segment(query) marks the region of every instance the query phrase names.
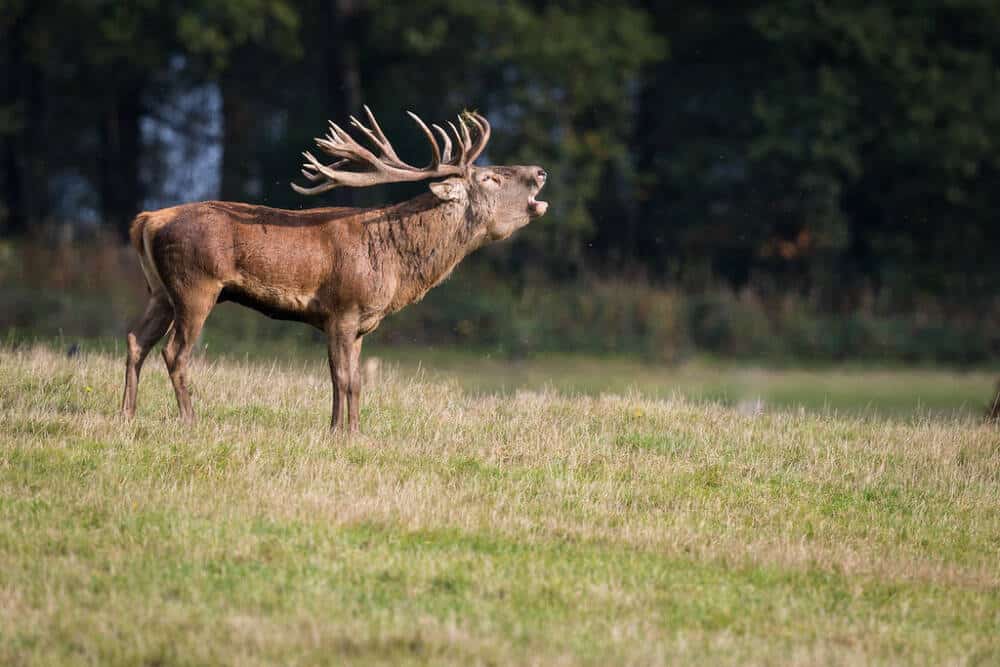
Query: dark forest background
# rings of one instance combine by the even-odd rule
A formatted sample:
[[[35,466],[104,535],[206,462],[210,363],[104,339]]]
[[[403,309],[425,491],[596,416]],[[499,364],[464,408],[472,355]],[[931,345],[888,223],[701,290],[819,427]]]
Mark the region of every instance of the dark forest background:
[[[317,200],[296,195],[287,184],[298,173],[299,155],[332,119],[345,119],[368,103],[403,155],[419,162],[426,147],[403,110],[437,121],[473,107],[489,117],[495,129],[486,162],[544,164],[550,213],[505,243],[468,260],[462,274],[388,336],[466,341],[524,351],[565,348],[636,352],[670,360],[696,348],[728,355],[898,359],[975,363],[1000,359],[1000,3],[976,0],[845,3],[764,1],[739,3],[437,0],[405,3],[357,0],[0,0],[0,193],[0,231],[10,240],[1,261],[8,326],[41,326],[29,307],[39,290],[110,289],[86,270],[99,264],[97,239],[122,238],[131,218],[142,209],[207,198],[242,200],[282,207],[377,203],[409,196],[423,185],[337,193]],[[84,267],[56,281],[49,269],[75,263]]]

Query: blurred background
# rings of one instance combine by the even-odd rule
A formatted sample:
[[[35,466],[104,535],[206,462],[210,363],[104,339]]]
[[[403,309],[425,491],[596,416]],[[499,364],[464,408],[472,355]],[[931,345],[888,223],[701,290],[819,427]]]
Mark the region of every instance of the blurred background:
[[[214,197],[292,208],[337,204],[367,205],[405,199],[426,186],[410,184],[305,199],[288,188],[313,137],[369,104],[405,160],[426,160],[424,141],[403,113],[410,108],[429,121],[449,118],[466,107],[484,112],[495,128],[485,163],[539,163],[547,169],[549,213],[510,240],[472,256],[422,303],[386,321],[373,340],[386,351],[416,344],[511,361],[581,353],[676,365],[696,360],[742,360],[774,366],[864,362],[892,366],[920,364],[989,372],[1000,360],[1000,3],[978,0],[846,3],[765,1],[741,3],[434,0],[408,3],[358,0],[0,0],[0,329],[8,340],[104,341],[119,338],[145,298],[141,274],[123,239],[137,211]],[[207,326],[206,345],[229,350],[298,349],[313,333],[224,306]]]

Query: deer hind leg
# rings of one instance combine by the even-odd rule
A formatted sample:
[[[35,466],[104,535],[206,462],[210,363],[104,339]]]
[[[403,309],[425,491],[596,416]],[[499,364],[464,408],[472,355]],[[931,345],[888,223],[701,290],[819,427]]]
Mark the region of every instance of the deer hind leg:
[[[124,392],[121,411],[122,415],[127,418],[133,417],[136,409],[137,388],[143,363],[151,348],[164,336],[173,318],[173,309],[167,297],[163,293],[151,295],[143,314],[127,335],[127,357]]]
[[[187,381],[187,367],[195,344],[205,322],[216,301],[220,288],[210,290],[192,291],[184,295],[175,295],[174,320],[174,327],[163,350],[163,356],[176,396],[181,419],[191,424],[195,417]]]

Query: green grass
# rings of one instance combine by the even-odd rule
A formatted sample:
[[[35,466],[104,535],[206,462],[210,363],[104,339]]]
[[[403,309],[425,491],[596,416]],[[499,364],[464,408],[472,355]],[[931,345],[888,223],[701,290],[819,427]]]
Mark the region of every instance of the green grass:
[[[516,360],[491,351],[466,348],[376,344],[367,344],[363,358],[378,358],[405,377],[417,376],[431,382],[454,382],[467,393],[512,395],[521,390],[552,391],[562,394],[597,396],[605,393],[626,394],[638,391],[642,396],[668,399],[677,395],[696,402],[717,402],[747,410],[802,410],[832,412],[910,420],[931,417],[976,417],[982,415],[995,392],[994,388],[1000,369],[963,370],[944,367],[878,366],[856,362],[846,364],[767,368],[750,363],[697,358],[675,365],[655,364],[627,357],[598,357],[586,355],[549,354]],[[326,364],[326,345],[319,335],[302,327],[288,328],[293,335],[276,339],[240,338],[210,325],[205,331],[198,353],[205,359],[256,363],[322,371]],[[46,344],[63,350],[76,341],[84,351],[123,356],[123,342],[117,338],[49,340]],[[31,339],[17,341],[19,345],[32,345]],[[161,361],[153,356],[151,364],[161,366]]]
[[[998,374],[982,371],[961,371],[943,368],[874,367],[858,364],[805,368],[764,368],[753,364],[696,359],[679,365],[653,364],[627,358],[605,358],[571,355],[548,355],[526,360],[512,360],[486,353],[463,352],[453,348],[429,349],[381,347],[370,351],[399,366],[406,373],[424,372],[430,377],[456,381],[464,390],[475,393],[511,393],[521,389],[542,390],[549,389],[562,393],[595,395],[636,391],[647,397],[669,398],[677,394],[693,401],[710,401],[749,408],[759,401],[761,408],[795,409],[877,415],[882,417],[971,416],[983,414]]]
[[[116,418],[123,360],[96,353],[70,359],[41,347],[0,350],[0,664],[640,664],[676,662],[718,664],[996,664],[1000,655],[1000,433],[965,414],[945,411],[886,421],[865,410],[858,414],[765,409],[762,415],[660,389],[660,377],[684,387],[684,376],[768,388],[769,402],[784,388],[792,405],[803,395],[830,395],[830,388],[877,384],[874,375],[752,370],[724,380],[735,368],[705,364],[670,372],[622,361],[551,359],[521,366],[538,375],[514,380],[501,372],[508,362],[430,355],[385,369],[363,398],[364,437],[328,435],[329,388],[324,364],[272,364],[200,359],[192,372],[199,423],[187,431],[176,422],[173,396],[158,359],[151,359],[140,389],[139,418],[127,424]],[[940,384],[945,371],[881,371],[893,392]]]

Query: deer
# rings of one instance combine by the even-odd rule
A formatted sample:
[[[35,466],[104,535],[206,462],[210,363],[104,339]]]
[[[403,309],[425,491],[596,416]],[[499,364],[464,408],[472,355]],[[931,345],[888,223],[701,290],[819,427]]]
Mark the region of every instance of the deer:
[[[356,137],[331,120],[327,135],[315,139],[318,149],[335,159],[326,164],[306,150],[302,173],[307,185],[290,184],[299,195],[314,196],[341,186],[359,188],[381,184],[430,180],[427,192],[400,203],[368,208],[335,207],[286,210],[244,203],[213,201],[190,203],[139,214],[130,225],[129,235],[145,279],[149,298],[143,312],[126,334],[127,360],[121,414],[126,420],[135,417],[140,370],[151,348],[167,335],[162,354],[175,395],[181,420],[189,425],[196,420],[187,379],[193,349],[209,314],[217,303],[234,302],[276,319],[302,322],[325,333],[332,388],[331,431],[360,429],[361,353],[364,337],[374,331],[385,317],[421,300],[428,291],[445,280],[468,254],[487,244],[507,238],[546,212],[549,204],[536,198],[548,175],[540,166],[475,166],[489,141],[492,127],[479,112],[462,112],[454,123],[428,125],[413,112],[407,112],[428,142],[432,159],[426,167],[415,167],[399,158],[368,106],[364,106],[367,124],[350,115]]]

